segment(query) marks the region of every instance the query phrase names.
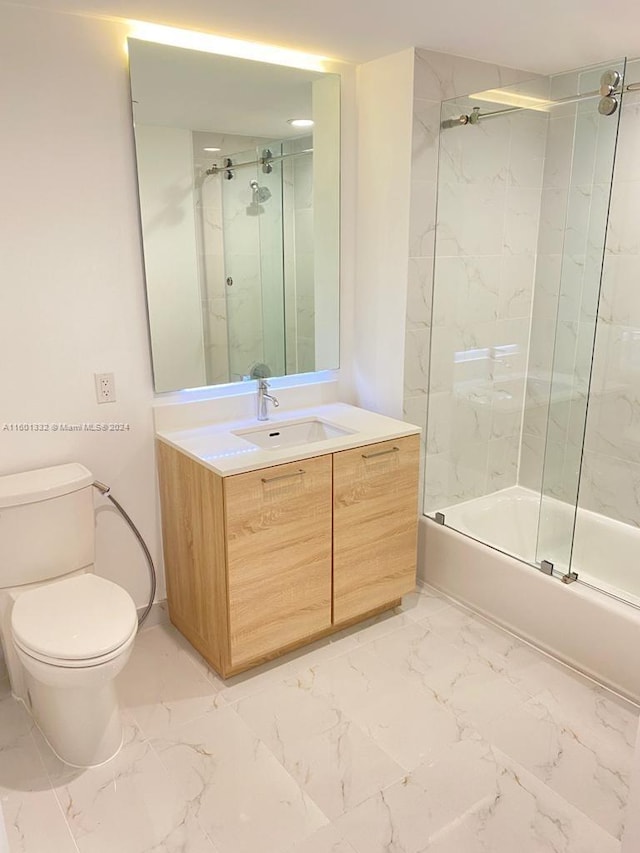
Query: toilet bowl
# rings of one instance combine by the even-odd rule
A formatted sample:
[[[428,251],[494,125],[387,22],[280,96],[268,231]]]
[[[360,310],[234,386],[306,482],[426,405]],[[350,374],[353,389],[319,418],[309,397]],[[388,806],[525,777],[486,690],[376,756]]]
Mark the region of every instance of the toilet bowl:
[[[55,753],[65,762],[76,767],[96,766],[112,758],[122,745],[122,725],[113,681],[129,659],[137,630],[137,613],[132,599],[121,587],[93,574],[85,574],[38,587],[17,596],[11,614],[11,626],[14,648],[25,672],[25,701],[42,733]]]
[[[53,751],[67,764],[83,768],[99,765],[116,755],[122,743],[122,725],[113,681],[130,656],[137,630],[137,613],[133,600],[123,588],[93,573],[95,534],[91,473],[81,465],[74,463],[0,477],[0,634],[13,694],[24,702]]]

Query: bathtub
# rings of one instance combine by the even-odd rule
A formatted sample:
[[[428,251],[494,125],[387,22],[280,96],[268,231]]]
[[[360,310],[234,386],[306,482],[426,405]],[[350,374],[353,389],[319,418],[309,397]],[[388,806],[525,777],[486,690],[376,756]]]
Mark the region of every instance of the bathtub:
[[[445,526],[423,517],[420,524],[418,572],[420,579],[462,602],[516,634],[636,702],[640,702],[640,530],[585,510],[577,511],[575,546],[571,569],[578,573],[579,583],[565,584],[525,563],[548,558],[561,573],[568,570],[568,542],[573,519],[572,507],[562,502],[544,498],[539,536],[540,495],[522,487],[514,487],[445,509]]]

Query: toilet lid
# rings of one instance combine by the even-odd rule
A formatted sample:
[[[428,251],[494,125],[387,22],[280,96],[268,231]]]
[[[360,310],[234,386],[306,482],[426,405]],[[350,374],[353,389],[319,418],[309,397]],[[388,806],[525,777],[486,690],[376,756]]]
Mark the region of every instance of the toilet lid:
[[[134,602],[125,590],[110,581],[92,574],[85,574],[45,585],[21,594],[17,599],[12,611],[12,629],[15,639],[24,649],[58,660],[86,660],[107,654],[125,643],[135,629],[137,618]]]

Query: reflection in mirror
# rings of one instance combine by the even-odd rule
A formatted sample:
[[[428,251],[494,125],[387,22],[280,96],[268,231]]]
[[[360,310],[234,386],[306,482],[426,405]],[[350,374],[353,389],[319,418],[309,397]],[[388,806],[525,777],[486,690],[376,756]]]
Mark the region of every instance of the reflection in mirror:
[[[129,39],[129,54],[149,318],[155,390],[159,392],[338,367],[340,99],[339,76],[223,56]]]

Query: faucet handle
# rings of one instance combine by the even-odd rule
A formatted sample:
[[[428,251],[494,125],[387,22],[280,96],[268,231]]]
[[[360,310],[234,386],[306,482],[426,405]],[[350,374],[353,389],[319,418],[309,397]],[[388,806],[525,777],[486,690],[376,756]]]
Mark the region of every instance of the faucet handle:
[[[258,381],[258,389],[261,390],[265,390],[269,388],[270,387],[268,382],[266,378],[259,378]]]

